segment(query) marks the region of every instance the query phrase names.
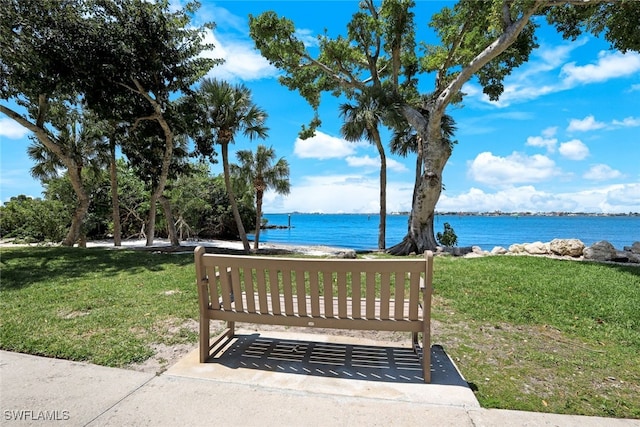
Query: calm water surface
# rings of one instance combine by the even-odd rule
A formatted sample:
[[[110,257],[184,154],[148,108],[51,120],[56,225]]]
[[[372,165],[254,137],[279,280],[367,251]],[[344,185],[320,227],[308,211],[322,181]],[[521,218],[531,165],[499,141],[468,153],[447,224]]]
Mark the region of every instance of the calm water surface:
[[[496,246],[508,247],[515,243],[528,243],[537,241],[548,242],[556,238],[578,238],[587,246],[601,240],[607,240],[619,249],[630,245],[635,241],[640,241],[640,217],[623,216],[607,217],[584,216],[472,216],[438,215],[435,221],[435,232],[442,232],[445,221],[449,223],[458,237],[458,246],[478,246],[487,251]],[[291,229],[270,229],[261,231],[261,242],[307,245],[323,245],[350,248],[357,250],[368,250],[377,248],[378,226],[379,222],[378,215],[350,214],[270,214],[264,215],[270,225],[285,226],[291,224]],[[387,219],[386,242],[388,247],[400,242],[407,232],[408,215],[389,215]]]

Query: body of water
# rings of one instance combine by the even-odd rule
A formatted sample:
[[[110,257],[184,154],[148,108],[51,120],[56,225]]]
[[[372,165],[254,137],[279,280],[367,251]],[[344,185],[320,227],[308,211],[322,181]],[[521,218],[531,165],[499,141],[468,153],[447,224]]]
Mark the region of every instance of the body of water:
[[[640,241],[640,217],[626,216],[499,216],[437,215],[434,225],[435,232],[443,232],[445,222],[449,223],[458,237],[458,246],[479,246],[484,250],[490,251],[495,245],[507,248],[514,243],[548,242],[556,238],[578,238],[587,246],[601,240],[607,240],[620,250],[625,246],[629,246],[635,241]],[[264,216],[270,225],[284,226],[291,225],[291,229],[268,229],[261,232],[260,242],[300,245],[322,245],[348,248],[358,250],[373,250],[377,248],[379,215],[354,214],[268,214]],[[401,241],[407,232],[408,215],[389,215],[387,219],[386,240],[388,248]]]

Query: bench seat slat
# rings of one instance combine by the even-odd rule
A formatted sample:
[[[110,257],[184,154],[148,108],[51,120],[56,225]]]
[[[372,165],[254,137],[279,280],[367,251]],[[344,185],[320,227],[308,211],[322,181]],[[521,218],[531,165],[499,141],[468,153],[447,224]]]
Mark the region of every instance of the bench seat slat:
[[[216,319],[220,320],[250,323],[302,327],[316,327],[336,329],[369,330],[413,332],[422,332],[423,326],[421,322],[415,322],[404,320],[399,321],[387,319],[366,319],[332,318],[305,316],[286,316],[266,315],[257,313],[235,312],[227,312],[221,311],[216,315]]]
[[[250,310],[247,303],[245,309],[238,309],[239,304],[236,304],[236,308],[228,309],[221,307],[217,309],[210,307],[208,311],[208,316],[211,320],[228,320],[228,314],[222,319],[222,313],[242,314],[240,313],[287,317],[303,317],[307,318],[320,317],[342,319],[380,320],[401,321],[409,321],[422,322],[422,316],[417,316],[414,320],[405,315],[409,312],[409,301],[404,301],[403,306],[398,310],[395,309],[397,304],[394,300],[387,302],[390,313],[400,313],[399,317],[388,316],[384,317],[385,314],[382,309],[382,301],[378,299],[374,301],[374,309],[370,315],[363,316],[356,314],[354,308],[357,302],[352,298],[344,298],[345,313],[336,313],[329,315],[329,307],[336,307],[340,302],[340,298],[335,297],[327,303],[324,299],[319,299],[318,309],[319,313],[324,313],[316,316],[311,313],[312,300],[305,301],[306,309],[302,312],[298,311],[294,311],[287,313],[278,312],[273,305],[266,308],[258,307],[254,310]],[[281,306],[285,304],[285,295],[278,296],[267,294],[267,301],[280,300],[278,305]],[[252,295],[245,293],[238,295],[234,295],[236,302],[249,299]],[[294,296],[292,300],[292,305],[298,308],[298,299]],[[363,303],[361,300],[360,307],[360,313],[363,312]],[[422,311],[420,308],[420,315]]]

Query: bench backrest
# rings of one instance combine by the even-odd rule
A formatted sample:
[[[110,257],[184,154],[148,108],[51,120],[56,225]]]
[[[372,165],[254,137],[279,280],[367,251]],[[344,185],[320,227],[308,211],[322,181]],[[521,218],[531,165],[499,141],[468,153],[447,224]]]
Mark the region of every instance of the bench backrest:
[[[321,317],[343,319],[363,319],[420,321],[422,316],[430,316],[432,272],[432,252],[426,253],[424,258],[380,259],[315,259],[207,254],[204,247],[197,247],[195,253],[195,259],[201,310],[266,314],[277,316]],[[418,306],[423,307],[425,313],[419,313]]]

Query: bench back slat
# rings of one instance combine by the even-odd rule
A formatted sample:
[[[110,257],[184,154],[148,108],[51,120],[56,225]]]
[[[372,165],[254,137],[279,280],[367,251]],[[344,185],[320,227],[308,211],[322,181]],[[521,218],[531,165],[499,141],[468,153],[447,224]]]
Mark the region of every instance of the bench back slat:
[[[346,319],[374,319],[386,321],[420,321],[418,306],[422,305],[421,278],[430,273],[424,259],[368,260],[321,259],[308,259],[206,254],[202,250],[195,263],[205,276],[200,278],[200,288],[206,289],[209,310],[263,314],[278,316],[320,317]]]
[[[279,294],[279,272],[273,269],[268,271],[269,282],[269,286],[271,298],[271,304],[272,310],[274,315],[280,315],[281,311]]]
[[[208,293],[211,299],[207,298],[207,303],[210,303],[213,309],[217,310],[220,309],[220,296],[218,292],[220,278],[215,269],[215,265],[205,265],[206,269],[204,275],[202,279],[207,287]],[[209,278],[208,283],[205,279]]]
[[[421,305],[422,301],[420,301],[420,293],[421,277],[418,275],[411,275],[409,278],[410,281],[409,298],[412,303],[409,306],[409,320],[418,320],[418,305]],[[413,301],[418,301],[418,304],[413,303]]]
[[[389,320],[389,303],[391,295],[390,292],[390,277],[389,273],[385,272],[380,274],[380,311],[379,315],[382,320]]]
[[[395,284],[394,291],[394,301],[395,305],[394,309],[394,318],[406,318],[404,313],[405,291],[405,282],[406,278],[403,272],[396,272],[394,279]]]
[[[286,316],[293,316],[294,312],[293,295],[293,291],[291,277],[291,272],[282,272],[283,294],[284,297],[285,313]]]
[[[334,273],[333,273],[324,269],[321,273],[323,278],[324,312],[328,318],[334,316],[333,304],[334,292],[333,286],[334,280]]]

